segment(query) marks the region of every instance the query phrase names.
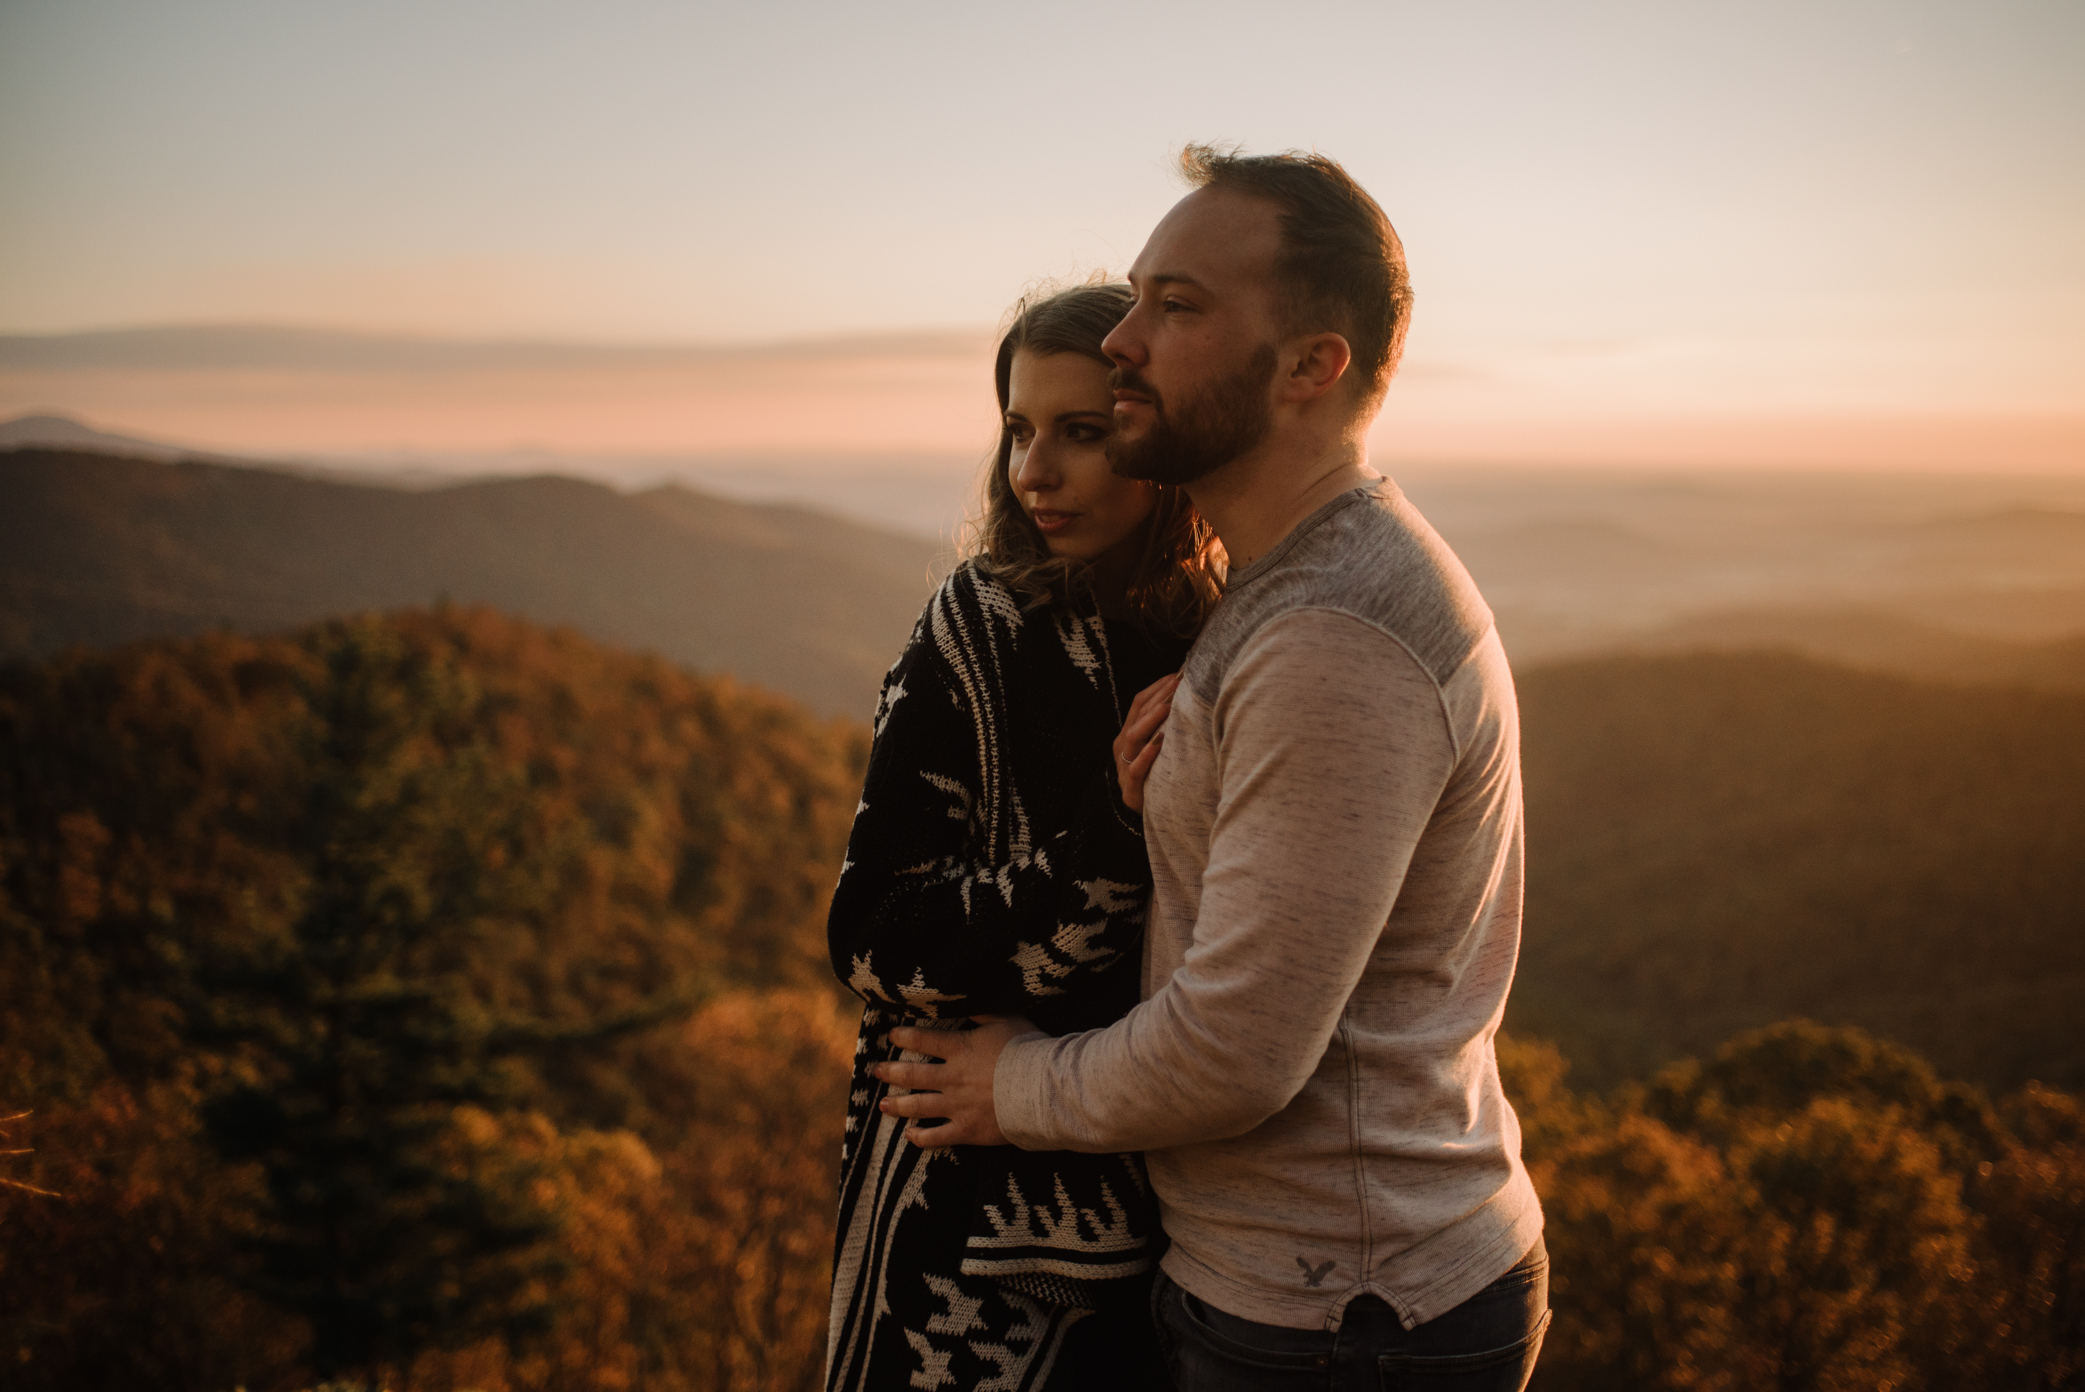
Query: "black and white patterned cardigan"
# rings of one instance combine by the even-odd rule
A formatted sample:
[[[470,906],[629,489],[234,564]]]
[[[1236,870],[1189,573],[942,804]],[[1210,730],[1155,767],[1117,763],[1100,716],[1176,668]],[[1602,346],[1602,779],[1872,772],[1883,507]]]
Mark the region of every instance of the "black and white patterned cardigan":
[[[1053,1035],[1110,1024],[1136,1004],[1150,871],[1138,818],[1120,803],[1110,747],[1135,692],[1177,667],[1186,645],[1147,637],[1129,625],[1049,607],[1024,613],[1005,586],[965,563],[935,593],[881,691],[866,782],[828,922],[833,969],[865,1003],[846,1128],[836,1271],[835,1344],[888,1301],[885,1270],[959,1265],[963,1277],[991,1279],[1051,1305],[1103,1307],[1150,1269],[1155,1226],[1139,1158],[979,1147],[927,1153],[897,1139],[897,1126],[876,1109],[885,1089],[866,1067],[895,1057],[885,1033],[898,1022],[948,1026],[973,1014],[1022,1014]],[[948,1242],[948,1209],[960,1205],[969,1218],[962,1250],[928,1250],[908,1238],[911,1210],[936,1212],[934,1248]]]

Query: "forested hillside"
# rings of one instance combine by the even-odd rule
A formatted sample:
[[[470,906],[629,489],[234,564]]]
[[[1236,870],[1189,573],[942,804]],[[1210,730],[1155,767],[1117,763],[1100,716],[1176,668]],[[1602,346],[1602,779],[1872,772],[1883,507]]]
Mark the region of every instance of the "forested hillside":
[[[447,600],[488,604],[538,622],[573,625],[598,641],[657,651],[677,662],[783,691],[821,711],[867,719],[881,675],[899,650],[933,582],[936,545],[794,507],[740,504],[671,485],[631,496],[578,479],[547,477],[486,481],[427,491],[344,484],[260,468],[194,461],[162,463],[75,450],[0,450],[0,656],[42,656],[72,645],[96,646],[209,631],[269,632],[335,615]]]
[[[24,1392],[101,1386],[290,1392],[339,1375],[409,1392],[812,1389],[821,1370],[834,1172],[853,1028],[823,961],[822,916],[866,757],[866,732],[767,695],[476,608],[328,621],[272,639],[216,634],[0,667],[0,1135],[0,1258],[0,1356]],[[1549,1214],[1557,1315],[1537,1386],[1549,1389],[2073,1387],[2085,1341],[2085,1109],[2065,1090],[1951,1082],[1911,1051],[1855,1030],[1797,1023],[1696,1046],[1705,1018],[1747,1023],[1721,962],[1749,963],[1762,1019],[1832,996],[1869,921],[1824,893],[1832,870],[1917,881],[1890,938],[1941,954],[1953,918],[1911,911],[2015,894],[2015,918],[1985,917],[1923,1000],[1976,1013],[1993,994],[2031,1032],[2014,939],[2065,949],[2035,908],[2062,888],[2043,840],[2010,859],[1993,851],[2016,801],[2058,819],[2078,788],[2058,738],[2032,767],[2057,793],[2008,793],[2022,747],[2013,727],[2075,717],[2054,697],[2003,704],[1773,660],[1588,664],[1527,679],[1533,894],[1522,992],[1565,1045],[1506,1039],[1501,1057]],[[1652,1057],[1698,1056],[1618,1092],[1566,1061],[1583,1045],[1611,1076]],[[1960,822],[1900,816],[1899,805],[1965,807]]]
[[[842,849],[866,748],[860,726],[818,721],[783,700],[478,610],[448,609],[326,624],[277,640],[215,636],[0,669],[0,1095],[29,1115],[6,1130],[36,1154],[0,1172],[19,1187],[0,1193],[0,1294],[14,1386],[292,1386],[305,1340],[393,1309],[371,1345],[394,1358],[538,1326],[555,1303],[584,1301],[596,1344],[543,1354],[582,1366],[645,1365],[665,1387],[800,1385],[821,1303],[832,1159],[851,1038],[822,965],[823,905]],[[637,1226],[647,1235],[644,1270],[610,1273],[589,1261]],[[300,1285],[326,1250],[356,1252],[332,1297]],[[284,1194],[347,1195],[345,1211],[312,1214]],[[426,1309],[412,1303],[428,1281],[463,1290]]]
[[[2009,1088],[2034,1078],[2078,1089],[2085,1080],[2085,695],[1926,684],[1767,654],[1599,659],[1521,673],[1530,874],[1526,934],[1508,1027],[1558,1040],[1583,1077],[1606,1086],[1759,1025],[1793,1015],[1861,1027],[1913,1046],[1949,1075]]]

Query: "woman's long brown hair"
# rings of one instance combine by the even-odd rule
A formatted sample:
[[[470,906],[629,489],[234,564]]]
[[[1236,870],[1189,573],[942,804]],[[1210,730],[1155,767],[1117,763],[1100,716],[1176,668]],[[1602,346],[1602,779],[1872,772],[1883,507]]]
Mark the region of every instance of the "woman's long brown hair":
[[[1087,564],[1051,555],[1043,535],[1021,503],[1009,474],[1013,437],[1002,420],[1009,403],[1013,355],[1022,350],[1044,356],[1071,352],[1112,367],[1100,344],[1126,313],[1134,297],[1128,285],[1118,282],[1095,282],[1020,301],[997,350],[995,383],[1003,426],[984,482],[981,515],[970,524],[963,552],[1013,591],[1025,608],[1093,602]],[[1150,631],[1192,638],[1221,594],[1225,556],[1212,530],[1178,487],[1158,486],[1158,502],[1141,528],[1141,550],[1123,598],[1133,620]]]

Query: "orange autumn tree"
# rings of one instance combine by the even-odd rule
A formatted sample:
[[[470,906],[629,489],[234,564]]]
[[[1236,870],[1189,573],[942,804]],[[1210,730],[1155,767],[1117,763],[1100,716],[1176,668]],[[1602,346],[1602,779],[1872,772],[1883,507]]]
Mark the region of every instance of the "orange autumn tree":
[[[207,1306],[239,1303],[228,1278],[257,1274],[239,1252],[284,1235],[264,1166],[210,1161],[197,1127],[202,1096],[284,1097],[265,1041],[309,1016],[269,979],[342,864],[357,863],[377,899],[329,891],[363,920],[445,876],[500,880],[497,910],[437,894],[353,995],[363,1005],[412,1014],[483,1055],[508,1053],[506,1076],[413,1098],[425,1192],[480,1193],[480,1213],[494,1225],[568,1217],[576,1191],[560,1187],[556,1156],[679,1146],[701,1113],[669,1083],[687,1072],[688,1039],[663,1024],[598,1039],[603,1020],[636,1026],[663,989],[801,991],[823,981],[823,903],[843,842],[866,742],[855,728],[810,719],[785,702],[481,611],[438,610],[254,640],[223,635],[0,669],[0,1096],[23,1098],[44,1136],[23,1177],[59,1193],[40,1210],[0,1205],[5,1232],[71,1233],[38,1257],[0,1256],[0,1307],[25,1313],[3,1332],[32,1385],[69,1386],[95,1360],[132,1385],[283,1385],[276,1339],[213,1330]],[[461,791],[367,798],[361,844],[326,870],[301,841],[326,764],[309,734],[350,675],[330,659],[360,643],[367,705],[397,698],[399,719],[432,721],[401,744],[422,750],[362,787],[466,775]],[[823,1262],[824,1238],[801,1238],[754,1277],[776,1285],[709,1340],[754,1349],[730,1357],[771,1364]],[[522,1306],[569,1308],[606,1275],[560,1243],[559,1271],[517,1271],[508,1295]],[[210,1184],[113,1187],[140,1147],[213,1176]],[[540,1121],[475,1152],[467,1166],[451,1152],[488,1102]],[[146,1283],[112,1278],[142,1269],[216,1293],[183,1318]],[[43,1299],[36,1277],[63,1261],[104,1298],[68,1306]],[[140,1263],[122,1241],[159,1223],[183,1233],[180,1256]],[[799,1167],[785,1207],[822,1232],[829,1228],[830,1178],[811,1196]],[[829,1104],[817,1135],[838,1126],[844,1059],[827,1085],[793,1088],[806,1105]],[[500,1254],[450,1230],[449,1271]],[[93,1325],[153,1327],[159,1338],[112,1343],[82,1336]],[[152,1125],[96,1126],[98,1112],[128,1115],[149,1094]],[[630,1192],[661,1215],[702,1195]],[[645,1333],[653,1363],[694,1356]],[[575,1337],[556,1327],[531,1342],[534,1358]],[[423,1076],[403,1050],[387,1063],[394,1079]],[[441,675],[447,693],[414,688],[414,670]],[[302,1322],[285,1309],[277,1324],[294,1348]],[[106,1204],[127,1205],[128,1225],[95,1217]],[[512,1053],[516,1021],[529,1022],[526,1057]],[[312,1148],[289,1136],[275,1150],[290,1160]],[[394,1343],[379,1356],[403,1367],[411,1347]],[[735,1174],[769,1181],[772,1171],[741,1164]]]
[[[1510,1041],[1501,1051],[1511,1094],[1528,1119],[1529,1159],[1549,1220],[1555,1318],[1535,1383],[1538,1388],[1742,1389],[1943,1388],[2042,1389],[2073,1385],[2085,1290],[2085,1184],[2066,1193],[2058,1176],[2085,1181],[2071,1142],[2075,1099],[2037,1087],[1995,1109],[1974,1088],[1943,1082],[1911,1052],[1855,1031],[1792,1022],[1737,1037],[1708,1060],[1680,1062],[1647,1086],[1592,1100],[1568,1092],[1554,1050]],[[2006,1124],[2027,1111],[2049,1119],[2039,1128]]]

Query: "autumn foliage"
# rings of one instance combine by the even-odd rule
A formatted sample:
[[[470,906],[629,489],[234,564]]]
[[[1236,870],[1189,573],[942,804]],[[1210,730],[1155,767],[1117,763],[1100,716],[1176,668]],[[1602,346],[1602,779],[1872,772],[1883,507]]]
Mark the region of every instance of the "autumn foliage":
[[[482,611],[446,609],[324,624],[275,639],[212,636],[0,669],[0,1152],[0,1378],[11,1388],[141,1387],[292,1392],[331,1372],[401,1391],[811,1389],[822,1368],[835,1167],[854,1028],[823,967],[823,913],[859,784],[866,736],[771,697]],[[1603,1096],[1572,1090],[1562,1054],[1541,1042],[1502,1042],[1502,1060],[1549,1216],[1556,1315],[1537,1380],[1545,1389],[2065,1388],[2085,1378],[2085,1107],[2067,1093],[2034,1085],[2000,1098],[1940,1079],[1917,1055],[1855,1031],[1791,1022]]]
[[[0,1322],[11,1386],[289,1387],[325,1368],[416,1387],[797,1387],[823,1359],[824,1269],[852,1030],[823,966],[823,911],[860,780],[864,735],[772,697],[481,611],[444,610],[324,624],[281,639],[212,637],[5,668],[0,696],[0,1098],[16,1100],[0,1207]]]
[[[1791,1022],[1735,1038],[1708,1061],[1688,1061],[1606,1099],[1570,1093],[1561,1056],[1544,1045],[1506,1042],[1500,1050],[1509,1088],[1528,1125],[1528,1161],[1545,1201],[1556,1313],[1535,1386],[1546,1389],[1910,1389],[1923,1388],[2050,1389],[2081,1385],[2085,1358],[2085,1108],[2070,1096],[2031,1086],[1994,1108],[1976,1089],[1942,1083],[1917,1056],[1852,1029]]]

